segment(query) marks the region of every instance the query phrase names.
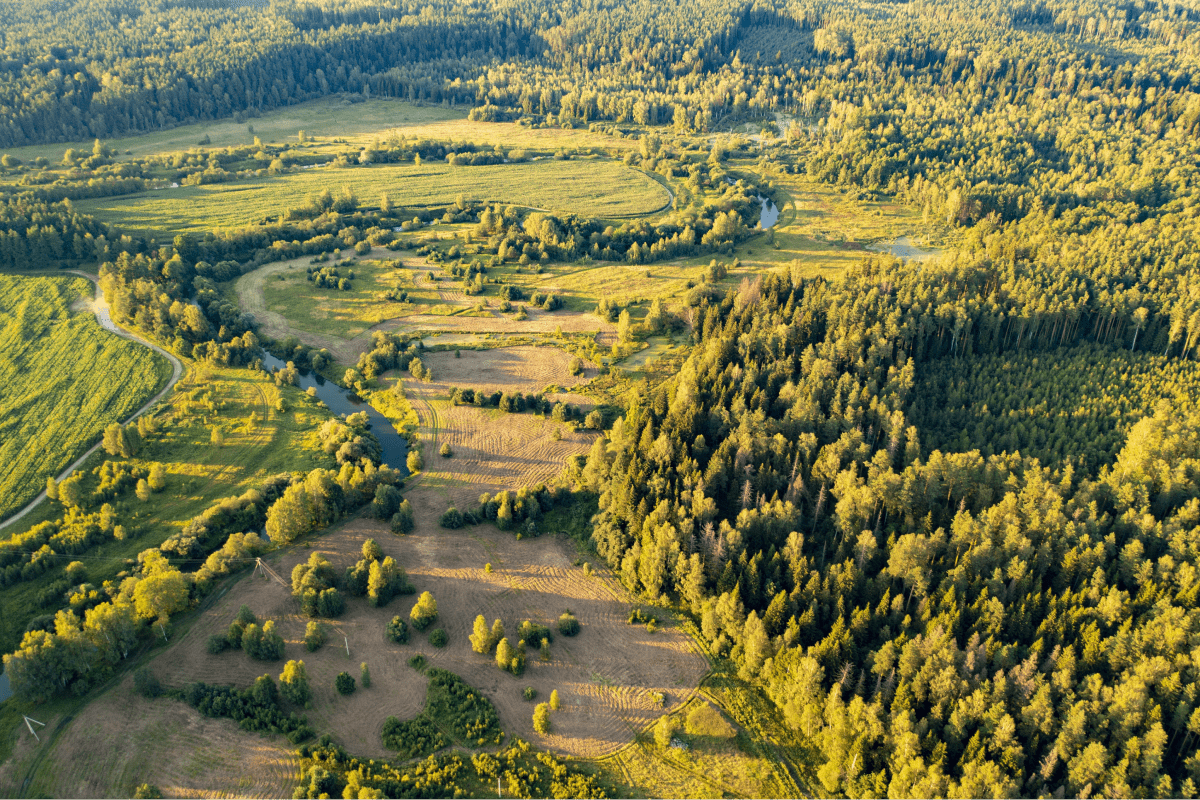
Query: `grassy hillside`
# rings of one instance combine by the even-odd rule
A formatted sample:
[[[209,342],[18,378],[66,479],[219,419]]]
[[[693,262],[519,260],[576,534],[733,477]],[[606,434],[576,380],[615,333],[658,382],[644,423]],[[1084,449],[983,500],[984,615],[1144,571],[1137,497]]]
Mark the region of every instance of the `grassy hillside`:
[[[121,338],[103,330],[89,309],[71,308],[82,297],[86,302],[92,290],[87,279],[70,277],[31,277],[4,275],[0,277],[0,519],[21,507],[44,488],[46,477],[57,474],[98,438],[105,426],[134,412],[170,377],[169,362],[142,345]]]

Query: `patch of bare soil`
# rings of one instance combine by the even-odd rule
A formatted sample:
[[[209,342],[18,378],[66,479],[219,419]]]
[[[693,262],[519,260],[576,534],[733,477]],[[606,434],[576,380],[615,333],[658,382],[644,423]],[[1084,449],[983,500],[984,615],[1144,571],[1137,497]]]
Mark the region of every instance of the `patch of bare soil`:
[[[83,709],[60,736],[38,770],[29,788],[38,796],[61,797],[128,797],[143,782],[156,786],[168,797],[290,797],[298,776],[299,764],[292,749],[282,737],[267,737],[243,731],[232,721],[206,718],[182,702],[168,699],[148,700],[133,692],[131,677]]]
[[[285,659],[304,659],[315,696],[308,717],[318,732],[329,732],[351,752],[368,757],[386,756],[379,734],[387,717],[411,718],[423,707],[426,678],[406,664],[411,654],[423,652],[432,665],[451,670],[485,693],[496,706],[505,732],[577,757],[602,755],[629,743],[636,731],[689,697],[707,669],[707,661],[686,636],[669,626],[653,634],[626,623],[629,607],[611,574],[602,568],[585,577],[570,543],[549,535],[520,540],[489,525],[449,532],[436,526],[442,508],[425,488],[408,492],[417,513],[417,528],[411,535],[396,537],[381,522],[351,520],[312,542],[312,551],[300,546],[285,553],[275,568],[284,577],[313,551],[324,553],[339,571],[360,558],[362,542],[370,536],[405,569],[418,591],[431,591],[438,603],[439,617],[433,628],[444,627],[450,639],[445,649],[430,646],[426,634],[414,632],[408,645],[393,644],[384,637],[385,623],[396,613],[407,619],[416,597],[399,597],[384,608],[372,608],[365,599],[349,599],[345,615],[329,622],[330,640],[316,652],[307,652],[301,642],[306,622],[286,588],[262,577],[241,579],[175,646],[153,663],[163,681],[177,686],[196,679],[245,686],[264,671],[277,675],[283,664],[254,661],[240,651],[211,656],[203,645],[210,634],[223,633],[243,603],[262,618],[274,618],[287,643]],[[546,662],[532,649],[525,674],[518,678],[498,669],[493,655],[474,654],[468,640],[476,614],[502,619],[510,636],[524,618],[551,626],[567,608],[577,616],[583,627],[577,638],[556,635]],[[552,715],[553,730],[545,737],[532,730],[533,705],[521,696],[526,685],[537,689],[539,703],[557,688],[563,707]],[[344,670],[358,678],[360,662],[369,663],[373,685],[344,698],[333,689],[334,676]],[[658,707],[651,692],[665,692],[665,707]]]

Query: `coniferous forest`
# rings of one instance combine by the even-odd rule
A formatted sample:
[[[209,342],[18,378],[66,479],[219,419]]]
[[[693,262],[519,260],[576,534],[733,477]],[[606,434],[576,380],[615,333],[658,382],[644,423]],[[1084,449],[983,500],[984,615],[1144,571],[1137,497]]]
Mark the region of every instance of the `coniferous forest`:
[[[373,285],[374,268],[349,259],[385,247],[428,272],[371,299],[401,305],[439,281],[489,316],[488,291],[503,314],[593,313],[607,336],[577,339],[569,372],[596,381],[588,410],[550,399],[559,383],[522,392],[450,386],[441,420],[476,410],[506,430],[540,417],[591,437],[554,480],[437,511],[445,538],[484,522],[534,536],[571,518],[580,544],[633,601],[676,616],[709,666],[760,699],[807,755],[793,776],[800,792],[831,797],[1197,797],[1200,788],[1200,8],[1193,0],[629,0],[273,0],[269,3],[204,0],[0,1],[0,154],[0,220],[0,269],[18,274],[76,268],[95,274],[116,319],[204,373],[169,420],[132,426],[166,462],[174,425],[202,405],[206,441],[223,447],[210,374],[262,377],[265,355],[282,356],[264,413],[287,421],[298,455],[175,524],[100,589],[59,568],[142,523],[113,508],[127,487],[148,504],[167,482],[161,465],[95,467],[105,485],[78,501],[80,477],[49,484],[54,512],[0,534],[0,589],[38,592],[38,616],[6,630],[6,672],[21,697],[39,703],[98,688],[173,615],[205,606],[218,578],[363,510],[397,539],[436,525],[400,495],[438,464],[457,464],[459,442],[421,449],[416,424],[407,429],[407,472],[385,466],[364,413],[340,421],[293,387],[308,369],[430,427],[420,385],[438,381],[418,325],[398,333],[373,317],[349,357],[325,338],[272,337],[265,323],[282,306],[247,308],[235,286],[272,262],[313,258],[300,282],[324,304]],[[240,227],[154,236],[86,203],[173,188],[274,179],[328,163],[345,173],[424,163],[469,170],[608,156],[667,190],[665,207],[619,219],[464,196],[437,206],[329,190]],[[434,677],[427,707],[409,722],[392,716],[383,740],[428,762],[375,767],[327,736],[303,747],[301,796],[413,796],[488,791],[501,773],[526,795],[601,796],[614,787],[510,739],[498,754],[471,756],[480,784],[454,783],[467,760],[438,750],[472,740],[440,727],[438,680],[477,705],[476,690],[415,652],[403,669]],[[318,152],[271,142],[136,157],[104,143],[232,117],[241,126],[290,106],[338,96],[351,108],[373,98],[460,112],[464,122],[597,135],[629,147],[538,154],[473,142],[391,139],[353,147],[336,138]],[[866,251],[835,274],[796,260],[747,271],[739,259],[779,245],[757,216],[792,180],[909,213],[948,245],[929,262]],[[369,595],[374,606],[426,588],[391,557],[365,553],[346,579],[316,552],[298,571],[310,653],[322,646],[320,620]],[[164,688],[206,714],[305,739],[322,723],[285,712],[267,675],[251,688]],[[625,270],[623,282],[679,271],[670,296],[620,299],[570,288],[565,268]],[[476,621],[475,652],[522,676],[526,640]],[[637,342],[669,336],[676,353],[658,372],[621,364]],[[554,699],[529,709],[537,733],[549,736],[563,718]],[[551,660],[551,629],[522,619],[533,652]],[[666,722],[630,737],[682,751]],[[391,610],[390,647],[409,644],[405,610]],[[103,447],[114,459],[137,454],[116,427]],[[366,661],[361,686],[337,676],[339,698],[371,687]],[[65,149],[61,162],[17,151],[50,144]],[[459,226],[450,239],[416,238],[431,225]],[[517,284],[560,265],[559,283]],[[413,638],[440,613],[414,610]],[[101,623],[121,615],[120,648]]]

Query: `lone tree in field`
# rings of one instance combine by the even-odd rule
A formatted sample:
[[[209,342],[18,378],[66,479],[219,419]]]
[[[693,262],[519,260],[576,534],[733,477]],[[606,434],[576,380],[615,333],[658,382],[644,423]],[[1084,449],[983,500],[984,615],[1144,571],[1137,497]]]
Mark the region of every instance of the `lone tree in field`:
[[[343,695],[348,695],[353,693],[356,688],[356,683],[353,677],[348,673],[343,671],[336,676],[335,681],[335,687],[338,692]]]
[[[511,663],[515,655],[515,652],[509,643],[508,638],[501,638],[497,644],[496,655],[496,661],[498,668],[508,672],[511,668]]]
[[[486,623],[485,617],[481,614],[476,617],[474,624],[473,633],[469,638],[474,652],[481,654],[485,654],[489,652],[493,643],[490,632]]]
[[[560,707],[560,697],[557,689],[553,689],[549,699],[549,705],[552,710],[558,710]]]
[[[423,457],[420,449],[411,449],[406,456],[406,463],[408,470],[412,473],[420,472],[423,468]]]
[[[550,717],[550,706],[546,703],[539,703],[535,708],[533,715],[533,723],[535,731],[544,735],[549,733],[551,728]]]
[[[325,641],[325,636],[321,624],[315,621],[308,621],[304,638],[304,642],[307,650],[311,652],[317,650]]]
[[[419,631],[424,631],[437,617],[437,604],[431,593],[424,591],[410,612],[410,617],[413,627]]]
[[[306,705],[311,698],[311,689],[308,682],[304,661],[290,660],[286,664],[279,677],[281,694],[292,703],[299,705]]]
[[[360,666],[361,674],[361,681],[363,688],[369,688],[371,684],[371,677],[367,662],[362,662]]]
[[[576,636],[580,630],[580,624],[577,619],[570,611],[566,611],[559,617],[557,625],[559,632],[566,636]]]

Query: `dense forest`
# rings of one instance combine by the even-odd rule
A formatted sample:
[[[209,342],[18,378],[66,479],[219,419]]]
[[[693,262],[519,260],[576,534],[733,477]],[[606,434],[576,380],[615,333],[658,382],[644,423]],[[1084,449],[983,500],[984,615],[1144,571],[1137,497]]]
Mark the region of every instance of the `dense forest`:
[[[1193,796],[1200,776],[1195,740],[1200,731],[1199,667],[1194,654],[1200,537],[1200,420],[1193,405],[1162,400],[1126,430],[1115,460],[1094,449],[1088,425],[1063,430],[1059,416],[1087,402],[1088,383],[1041,380],[1029,390],[1041,411],[1023,420],[1030,443],[1061,436],[1066,458],[1044,445],[1045,463],[1009,447],[1012,433],[986,424],[965,431],[969,446],[930,451],[908,418],[919,376],[967,372],[998,358],[1068,371],[1097,351],[1086,323],[1075,345],[1005,335],[1004,316],[1014,320],[1039,294],[1007,298],[984,265],[915,272],[881,258],[853,271],[839,284],[777,276],[744,285],[704,311],[694,351],[677,378],[640,399],[579,466],[579,479],[600,496],[593,541],[627,584],[649,597],[676,597],[696,615],[715,652],[733,656],[747,679],[760,681],[791,723],[820,746],[822,790],[858,796],[1024,796],[1073,794]],[[996,304],[995,312],[972,312],[958,336],[951,325],[919,324],[939,297],[969,295]],[[1178,368],[1144,353],[1135,367],[1166,385]],[[998,405],[1009,387],[990,383]],[[1094,453],[1098,465],[1068,457]]]

